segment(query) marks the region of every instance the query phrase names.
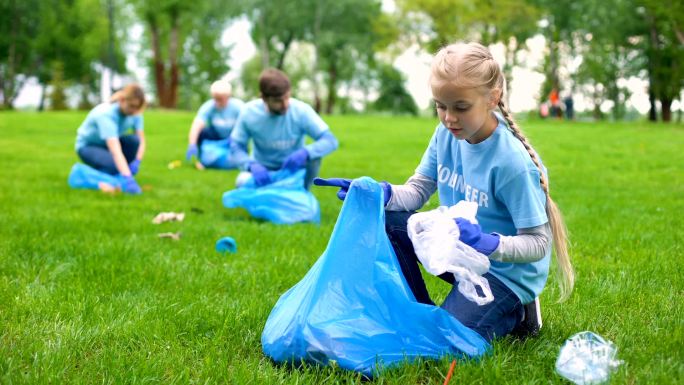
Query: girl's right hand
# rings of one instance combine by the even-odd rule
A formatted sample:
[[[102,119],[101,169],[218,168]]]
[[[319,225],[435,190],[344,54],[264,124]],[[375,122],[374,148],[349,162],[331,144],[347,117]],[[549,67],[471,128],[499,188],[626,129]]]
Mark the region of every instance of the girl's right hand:
[[[352,181],[351,179],[339,178],[330,178],[326,179],[317,177],[313,179],[313,184],[319,186],[327,186],[338,187],[340,188],[337,193],[337,197],[341,200],[344,200],[348,191],[350,185]]]
[[[313,184],[319,186],[327,186],[340,187],[337,193],[337,195],[340,200],[344,200],[348,192],[349,187],[352,181],[351,179],[341,178],[330,178],[326,179],[320,178],[316,178],[313,180]],[[387,182],[383,181],[379,183],[383,189],[384,205],[386,206],[389,201],[392,193],[391,185]]]

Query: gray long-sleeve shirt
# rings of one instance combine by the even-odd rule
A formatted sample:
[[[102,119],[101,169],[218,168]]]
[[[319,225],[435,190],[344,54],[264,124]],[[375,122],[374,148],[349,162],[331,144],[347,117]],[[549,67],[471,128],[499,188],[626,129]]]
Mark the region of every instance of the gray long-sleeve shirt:
[[[529,228],[518,229],[518,234],[514,236],[508,236],[500,235],[500,243],[496,250],[489,256],[492,260],[515,263],[528,263],[537,261],[543,258],[547,253],[552,244],[552,236],[550,226],[548,222],[546,224]],[[416,173],[408,179],[404,185],[392,185],[392,195],[386,206],[387,211],[411,211],[420,209],[437,190],[437,182],[429,177]]]

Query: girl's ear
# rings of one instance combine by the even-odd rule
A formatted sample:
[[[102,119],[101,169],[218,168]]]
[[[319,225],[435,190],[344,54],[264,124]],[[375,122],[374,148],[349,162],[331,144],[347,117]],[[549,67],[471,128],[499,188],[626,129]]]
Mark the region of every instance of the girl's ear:
[[[493,89],[492,89],[490,93],[490,97],[488,105],[489,109],[493,109],[497,107],[498,104],[501,99],[503,93],[501,89],[497,88]]]

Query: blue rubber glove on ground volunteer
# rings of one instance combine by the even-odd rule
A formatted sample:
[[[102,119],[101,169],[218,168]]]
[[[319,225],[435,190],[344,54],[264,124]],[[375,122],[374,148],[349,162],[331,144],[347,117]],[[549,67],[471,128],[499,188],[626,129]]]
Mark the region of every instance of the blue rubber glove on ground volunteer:
[[[327,186],[338,187],[340,188],[337,193],[337,195],[340,200],[344,200],[347,194],[350,185],[352,181],[351,179],[339,178],[330,178],[326,179],[322,178],[316,178],[313,180],[313,184],[319,186]],[[385,207],[390,199],[392,194],[391,185],[384,181],[379,182],[383,190],[384,202]]]
[[[142,191],[140,187],[133,177],[134,176],[123,176],[121,177],[122,183],[122,190],[124,193],[133,194],[140,194],[143,192]]]
[[[499,246],[500,238],[498,234],[483,233],[479,224],[472,224],[469,220],[462,218],[456,218],[455,220],[458,226],[460,233],[459,240],[460,240],[473,248],[477,251],[487,256],[491,255]]]
[[[301,149],[297,150],[292,153],[283,161],[282,168],[287,170],[294,171],[304,167],[306,164],[309,157],[308,151],[302,147]]]
[[[129,164],[129,168],[132,174],[135,175],[139,172],[139,169],[141,164],[141,160],[137,159],[135,159]]]
[[[190,161],[194,155],[196,158],[198,154],[198,148],[196,144],[189,144],[186,153],[186,161]]]
[[[256,162],[252,162],[249,167],[249,170],[254,180],[256,185],[260,187],[271,183],[270,177],[268,173],[268,169],[260,163]]]

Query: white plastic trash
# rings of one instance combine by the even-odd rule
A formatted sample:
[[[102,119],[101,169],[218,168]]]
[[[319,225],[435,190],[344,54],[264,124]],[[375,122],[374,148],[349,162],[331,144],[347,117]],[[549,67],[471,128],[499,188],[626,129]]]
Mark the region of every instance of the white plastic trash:
[[[458,283],[458,289],[465,297],[481,306],[490,303],[494,299],[487,279],[481,276],[489,270],[490,265],[489,258],[459,240],[460,232],[454,219],[458,217],[465,218],[476,224],[477,203],[461,201],[452,207],[441,206],[434,210],[414,214],[409,219],[407,225],[408,235],[411,240],[416,254],[421,263],[428,272],[436,276],[448,272],[452,273]],[[483,295],[481,297],[475,287],[479,286]]]
[[[558,374],[578,385],[597,384],[607,381],[610,375],[623,361],[616,359],[617,349],[613,343],[592,332],[585,331],[576,334],[569,338],[564,344],[561,349],[555,366]]]

